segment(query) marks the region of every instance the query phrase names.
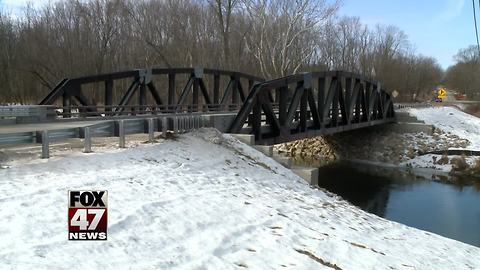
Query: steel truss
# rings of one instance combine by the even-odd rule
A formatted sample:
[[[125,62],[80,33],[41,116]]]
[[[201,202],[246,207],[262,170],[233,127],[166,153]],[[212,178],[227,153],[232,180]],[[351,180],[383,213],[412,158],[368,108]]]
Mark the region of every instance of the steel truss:
[[[395,114],[391,94],[382,89],[380,84],[351,73],[339,71],[315,72],[288,76],[278,79],[256,84],[251,90],[246,100],[229,129],[229,133],[253,133],[257,144],[275,144],[303,138],[333,133],[385,123],[394,121]]]
[[[228,133],[240,133],[255,134],[256,144],[272,144],[321,135],[328,134],[391,122],[395,120],[394,106],[391,94],[381,87],[380,83],[352,73],[341,71],[313,72],[288,76],[282,78],[266,81],[261,78],[238,72],[197,68],[176,68],[172,69],[143,69],[67,79],[62,80],[40,103],[40,105],[53,105],[61,99],[63,106],[63,117],[70,117],[72,108],[77,108],[83,112],[85,116],[115,116],[132,112],[124,112],[130,110],[139,113],[162,113],[232,111],[238,112],[229,129]],[[92,104],[92,98],[88,98],[82,89],[83,85],[104,82],[104,104]],[[153,80],[159,76],[165,80],[166,91],[158,91]],[[126,90],[114,86],[116,80],[130,80],[129,86]],[[122,93],[118,103],[113,103],[113,91]],[[134,94],[138,94],[138,104],[131,105]],[[147,89],[152,98],[148,100]],[[177,83],[180,87],[181,91],[177,92]],[[221,79],[224,83],[221,88]],[[74,100],[78,106],[73,105]]]
[[[179,110],[197,111],[206,110],[224,110],[237,109],[244,103],[247,92],[255,83],[263,81],[263,79],[243,73],[211,69],[193,68],[175,68],[171,69],[141,69],[67,79],[63,79],[39,104],[43,105],[53,105],[62,97],[63,117],[70,117],[72,108],[79,108],[85,111],[85,115],[92,116],[100,116],[99,108],[104,108],[102,114],[108,116],[121,115],[125,109],[141,111],[150,108],[160,108],[166,112],[175,112]],[[82,88],[85,84],[104,82],[104,101],[102,105],[92,104],[91,99],[85,95]],[[167,92],[162,95],[157,89],[152,79],[157,76],[163,76],[168,82]],[[131,79],[128,89],[113,88],[116,80]],[[187,79],[179,95],[176,90],[180,75],[187,75]],[[113,104],[113,91],[119,91],[123,94],[118,104]],[[138,106],[131,106],[132,98],[138,92]],[[152,107],[148,99],[147,90],[149,91],[155,103]],[[221,89],[220,80],[227,78],[226,87]],[[207,76],[212,81],[210,89],[204,81]],[[76,102],[78,106],[73,106],[72,101]]]

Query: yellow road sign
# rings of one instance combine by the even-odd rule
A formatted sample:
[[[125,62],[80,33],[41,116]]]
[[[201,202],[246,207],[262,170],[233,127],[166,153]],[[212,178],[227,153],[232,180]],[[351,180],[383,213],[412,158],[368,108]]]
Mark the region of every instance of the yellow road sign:
[[[440,88],[437,93],[437,97],[438,99],[442,99],[442,100],[444,99],[446,94],[446,90],[444,88]]]

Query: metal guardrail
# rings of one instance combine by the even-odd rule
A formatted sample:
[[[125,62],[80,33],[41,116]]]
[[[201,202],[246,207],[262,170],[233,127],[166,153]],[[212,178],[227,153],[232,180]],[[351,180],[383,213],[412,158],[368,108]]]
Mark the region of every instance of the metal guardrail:
[[[50,106],[38,105],[13,105],[9,106],[0,106],[0,117],[30,117],[34,116],[39,117],[46,117],[47,111]]]
[[[395,103],[394,106],[395,109],[412,108],[425,108],[432,107],[434,106],[430,103]]]
[[[152,116],[145,118],[134,118],[126,119],[106,120],[98,122],[94,122],[90,125],[67,127],[61,127],[53,129],[46,128],[27,132],[0,133],[0,146],[12,146],[20,144],[29,144],[31,143],[42,144],[42,158],[48,158],[50,155],[50,143],[56,141],[56,142],[72,138],[80,138],[84,139],[84,152],[91,152],[92,138],[97,137],[119,137],[119,147],[124,149],[125,145],[126,135],[133,134],[148,134],[148,141],[154,142],[154,132],[160,132],[165,137],[169,132],[174,133],[184,133],[202,127],[208,126],[208,122],[204,116],[200,114],[170,114],[172,115]]]

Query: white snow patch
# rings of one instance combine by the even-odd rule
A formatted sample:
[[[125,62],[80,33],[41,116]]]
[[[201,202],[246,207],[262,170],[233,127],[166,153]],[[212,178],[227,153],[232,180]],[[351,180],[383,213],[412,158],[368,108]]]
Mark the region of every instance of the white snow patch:
[[[430,108],[411,108],[407,111],[412,115],[423,121],[427,124],[431,124],[445,132],[449,132],[463,138],[467,139],[472,143],[467,148],[471,150],[480,150],[480,118],[470,115],[452,107],[434,107]]]
[[[227,135],[223,136],[209,129],[152,145],[142,145],[122,151],[105,150],[101,153],[68,155],[42,163],[17,165],[0,171],[0,268],[31,269],[62,269],[66,268],[111,269],[240,269],[244,267],[252,269],[331,269],[332,264],[344,269],[463,269],[480,268],[480,249],[472,246],[386,220],[365,212],[332,195],[310,187],[297,176],[271,159]],[[108,242],[68,242],[67,237],[67,190],[106,189],[109,193],[109,221]]]

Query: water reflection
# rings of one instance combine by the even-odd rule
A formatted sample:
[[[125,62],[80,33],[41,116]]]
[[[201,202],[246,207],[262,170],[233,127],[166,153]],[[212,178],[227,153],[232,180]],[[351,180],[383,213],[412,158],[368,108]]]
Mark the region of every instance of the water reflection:
[[[319,184],[328,190],[341,196],[355,205],[365,210],[390,220],[396,221],[410,226],[429,231],[473,245],[480,246],[480,179],[462,178],[453,179],[443,176],[436,176],[431,180],[410,171],[359,164],[341,162],[320,168]]]

